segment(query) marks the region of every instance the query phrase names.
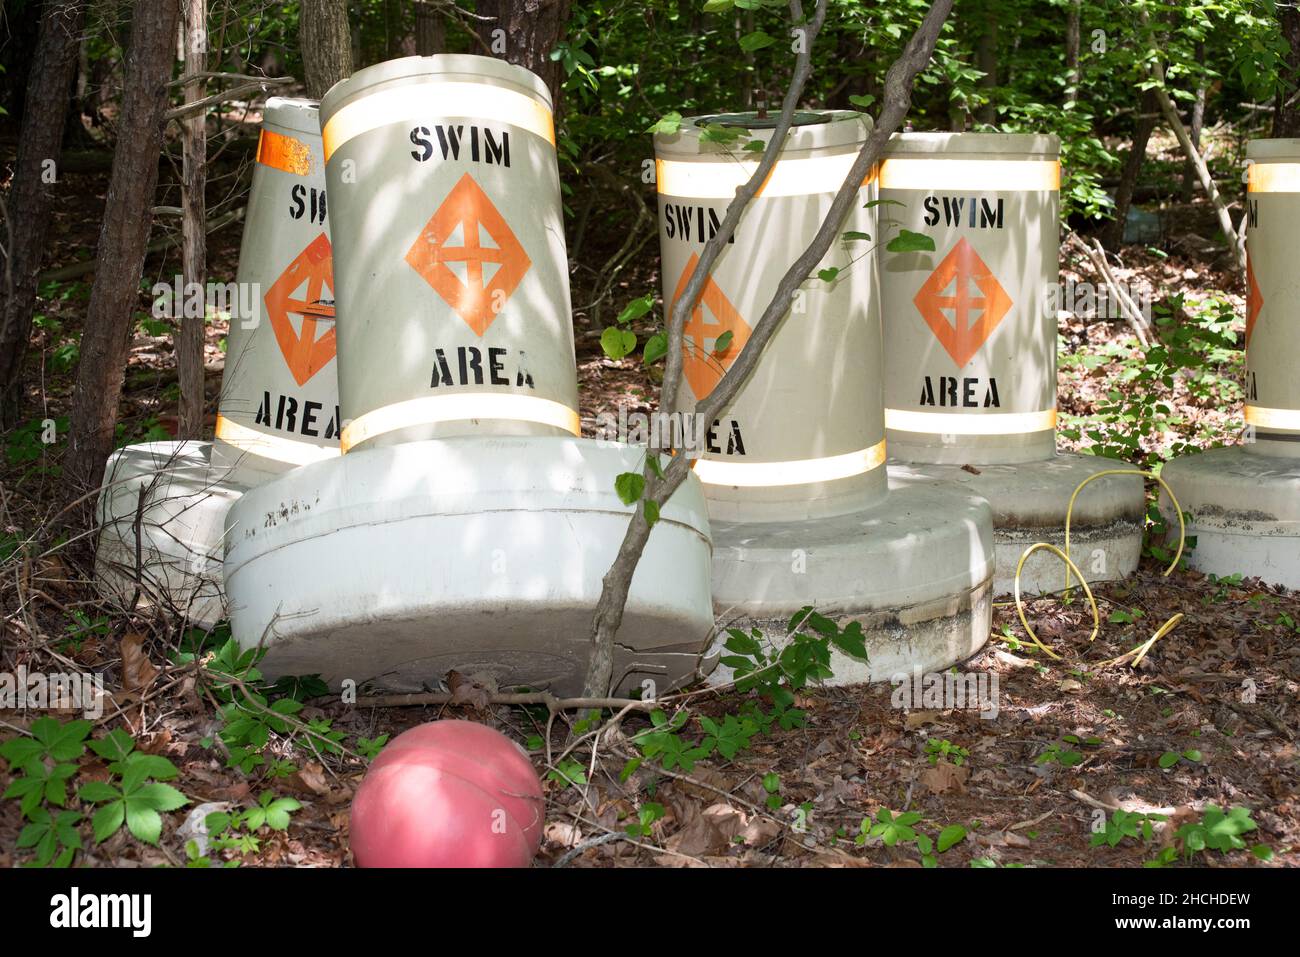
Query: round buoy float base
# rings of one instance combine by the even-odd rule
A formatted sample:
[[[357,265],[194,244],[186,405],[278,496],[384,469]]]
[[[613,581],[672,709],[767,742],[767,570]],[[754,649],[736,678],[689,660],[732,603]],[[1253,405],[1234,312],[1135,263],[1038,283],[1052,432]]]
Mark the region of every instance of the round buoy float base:
[[[1176,459],[1164,465],[1162,476],[1173,490],[1185,515],[1191,515],[1185,532],[1196,539],[1196,546],[1184,553],[1191,567],[1221,577],[1239,574],[1291,589],[1300,589],[1300,459],[1258,454],[1243,447],[1225,447]],[[1161,509],[1174,531],[1178,522],[1167,494],[1161,493]]]
[[[714,523],[713,587],[714,607],[721,628],[759,629],[765,638],[781,645],[791,617],[806,605],[844,625],[859,620],[865,632],[868,662],[832,650],[833,686],[887,681],[898,674],[939,670],[969,658],[983,646],[989,633],[991,611],[990,586],[993,569],[993,538],[989,505],[975,497],[925,487],[890,493],[879,503],[854,514],[818,520],[783,523]],[[731,669],[719,664],[709,681],[717,685],[731,679]],[[724,629],[713,647],[719,654],[728,637]]]
[[[937,485],[986,498],[992,510],[997,564],[992,587],[995,596],[1013,593],[1016,568],[1026,548],[1044,541],[1064,550],[1066,516],[1072,494],[1088,477],[1113,469],[1132,469],[1127,463],[1092,455],[1060,453],[1049,459],[1028,463],[968,466],[889,462],[891,490]],[[1070,556],[1089,582],[1121,580],[1134,572],[1141,556],[1145,508],[1144,484],[1141,475],[1107,475],[1089,482],[1076,498],[1070,522]],[[1051,594],[1066,586],[1066,565],[1049,550],[1039,549],[1027,559],[1020,577],[1021,594]]]
[[[588,666],[592,621],[604,577],[615,557],[633,512],[615,494],[616,475],[642,469],[644,449],[572,438],[498,437],[431,440],[361,450],[295,470],[250,492],[228,516],[226,572],[233,636],[246,648],[264,639],[269,652],[260,667],[267,675],[318,674],[334,688],[347,680],[378,689],[415,692],[440,686],[450,671],[489,678],[501,689],[525,687],[569,695],[580,693]],[[703,653],[713,624],[708,588],[709,545],[707,517],[700,485],[692,476],[663,508],[632,581],[622,624],[616,636],[613,675],[617,693],[638,689],[656,694],[689,681],[712,663]]]
[[[152,608],[205,629],[223,619],[222,568],[223,539],[226,514],[247,488],[228,479],[228,469],[211,464],[212,442],[148,442],[116,450],[108,461],[97,510],[99,532],[94,573],[100,594],[120,607]],[[137,518],[140,526],[137,555]]]

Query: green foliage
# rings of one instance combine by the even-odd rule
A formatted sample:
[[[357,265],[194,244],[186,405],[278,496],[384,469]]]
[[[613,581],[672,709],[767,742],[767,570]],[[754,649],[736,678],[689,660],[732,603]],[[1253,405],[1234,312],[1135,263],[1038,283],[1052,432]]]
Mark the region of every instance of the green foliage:
[[[1240,806],[1233,807],[1226,813],[1216,805],[1207,805],[1201,820],[1184,824],[1174,833],[1174,843],[1162,848],[1155,858],[1145,863],[1147,867],[1164,867],[1177,861],[1180,851],[1184,861],[1191,861],[1197,854],[1215,851],[1225,853],[1247,847],[1242,836],[1258,828],[1248,809]],[[1272,851],[1266,845],[1258,844],[1251,848],[1252,854],[1262,861],[1272,860]]]
[[[638,818],[636,823],[627,825],[625,829],[626,833],[633,837],[642,838],[650,837],[653,823],[665,816],[665,808],[660,804],[652,802],[644,802],[638,809]]]
[[[1036,764],[1055,763],[1066,769],[1076,766],[1084,760],[1082,752],[1062,748],[1061,744],[1052,744],[1034,760]]]
[[[946,739],[929,738],[927,742],[925,751],[931,764],[936,764],[941,760],[946,760],[956,766],[961,766],[969,756],[968,749],[954,745]]]
[[[90,822],[95,843],[101,843],[126,826],[130,834],[141,842],[157,845],[161,835],[163,813],[175,810],[190,802],[179,790],[164,782],[175,778],[180,772],[167,758],[136,751],[133,737],[119,727],[100,738],[90,738],[92,723],[83,719],[66,722],[44,716],[31,724],[30,737],[15,737],[0,743],[0,753],[15,775],[1,798],[18,800],[20,812],[27,821],[16,844],[19,849],[30,850],[35,854],[29,865],[67,867],[84,844],[81,829],[88,807],[96,807]],[[80,762],[88,749],[107,766],[107,777],[84,779],[72,793],[71,782],[83,771]],[[69,806],[74,797],[81,807]]]
[[[876,840],[888,847],[910,844],[915,846],[920,855],[922,865],[927,868],[937,867],[937,854],[944,853],[966,838],[968,830],[964,825],[954,824],[943,828],[935,839],[915,828],[923,819],[919,812],[907,812],[896,815],[888,809],[881,807],[874,820],[866,816],[861,822],[854,843],[861,847]]]
[[[1090,840],[1090,846],[1097,847],[1104,844],[1113,848],[1127,837],[1135,840],[1150,841],[1153,835],[1152,823],[1166,820],[1160,815],[1138,813],[1115,809],[1102,830],[1094,832]]]
[[[1199,763],[1202,759],[1202,755],[1200,751],[1195,749],[1188,749],[1180,753],[1176,751],[1168,751],[1163,753],[1158,760],[1159,767],[1166,770],[1171,768],[1183,760],[1193,763]]]

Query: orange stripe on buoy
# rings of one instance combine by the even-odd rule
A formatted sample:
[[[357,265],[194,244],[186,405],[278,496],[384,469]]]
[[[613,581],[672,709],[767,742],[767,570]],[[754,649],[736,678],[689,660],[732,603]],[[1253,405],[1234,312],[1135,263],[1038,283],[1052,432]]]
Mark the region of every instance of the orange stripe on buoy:
[[[257,158],[258,163],[299,176],[309,176],[312,171],[311,149],[307,144],[295,138],[263,128],[260,135]]]

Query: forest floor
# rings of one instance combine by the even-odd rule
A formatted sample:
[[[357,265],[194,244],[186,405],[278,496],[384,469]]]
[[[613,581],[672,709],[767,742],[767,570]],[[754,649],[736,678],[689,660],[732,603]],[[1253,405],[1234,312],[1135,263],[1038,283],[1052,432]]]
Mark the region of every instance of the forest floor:
[[[548,814],[538,865],[921,866],[915,845],[855,842],[865,818],[877,821],[883,810],[920,815],[913,827],[931,836],[959,824],[967,836],[936,857],[942,866],[1135,866],[1155,858],[1181,825],[1201,820],[1207,806],[1248,808],[1257,828],[1244,836],[1246,846],[1266,845],[1274,867],[1300,865],[1297,685],[1300,681],[1300,597],[1250,580],[1212,580],[1186,569],[1163,577],[1164,562],[1149,554],[1131,579],[1095,588],[1103,627],[1093,643],[1087,603],[1046,598],[1028,602],[1028,619],[1063,658],[1051,661],[1029,643],[1011,605],[996,607],[991,641],[962,668],[998,679],[997,715],[892,707],[889,687],[815,688],[800,695],[804,726],[757,736],[730,761],[716,754],[688,771],[642,765],[621,781],[631,745],[617,736],[583,756],[586,783],[572,785],[546,765],[543,714],[510,707],[356,708],[327,695],[309,699],[298,717],[339,733],[345,748],[434,719],[455,716],[488,723],[528,746],[545,788]],[[55,449],[39,444],[40,420],[67,415],[88,277],[42,288],[29,424],[4,436],[1,601],[6,618],[0,672],[86,670],[103,676],[112,701],[92,735],[123,727],[142,751],[171,759],[190,808],[168,812],[159,844],[140,843],[122,829],[100,844],[86,836],[77,863],[140,866],[187,861],[180,830],[189,810],[249,807],[267,790],[299,801],[286,831],[263,828],[243,847],[213,855],[251,865],[348,866],[348,809],[366,764],[345,753],[321,753],[301,734],[273,735],[263,765],[248,774],[230,767],[215,735],[221,723],[178,653],[190,639],[162,620],[125,616],[100,602],[90,582],[90,531],[50,539],[62,493]],[[1151,418],[1128,457],[1139,463],[1180,448],[1230,441],[1239,427],[1239,352],[1209,349],[1202,368],[1143,385],[1147,360],[1125,322],[1068,314],[1061,321],[1060,397],[1065,445],[1083,447],[1127,424],[1114,393],[1144,389]],[[1213,217],[1200,203],[1168,208],[1160,237],[1122,250],[1117,278],[1151,291],[1158,303],[1185,296],[1173,324],[1210,324],[1231,313],[1230,332],[1241,332],[1242,291],[1201,236],[1214,236]],[[143,288],[122,406],[121,442],[165,437],[175,428],[176,383],[168,330],[148,321],[149,287],[177,272],[174,258],[154,256]],[[578,354],[584,430],[591,431],[596,413],[622,405],[649,410],[657,388],[639,360],[608,361],[579,316]],[[106,183],[104,173],[78,174],[53,219],[49,267],[86,258]],[[1169,817],[1151,835],[1091,846],[1097,819],[1117,809]],[[612,309],[659,284],[652,242],[612,287]],[[17,847],[25,823],[17,800],[0,800],[0,868],[31,860],[33,851]],[[735,714],[744,697],[733,693],[697,697],[684,735],[700,737],[698,718]],[[238,251],[237,227],[211,236],[212,277],[233,279]],[[1185,616],[1136,666],[1101,664],[1139,645],[1175,612]],[[209,404],[214,412],[222,358],[223,325],[213,322],[208,340]],[[1194,863],[1211,866],[1264,865],[1246,849],[1197,854]],[[0,710],[0,739],[29,727],[36,713]],[[76,773],[78,783],[108,778],[107,761],[87,754]],[[1064,277],[1093,280],[1086,262],[1066,249]],[[595,274],[575,274],[574,303],[592,299]],[[635,837],[626,829],[650,803],[663,812]],[[558,755],[570,730],[557,720],[550,744]],[[609,235],[592,256],[611,255],[623,237]],[[637,715],[624,721],[624,736],[648,727]],[[4,766],[0,791],[12,786],[16,769]],[[926,753],[947,744],[951,760]]]

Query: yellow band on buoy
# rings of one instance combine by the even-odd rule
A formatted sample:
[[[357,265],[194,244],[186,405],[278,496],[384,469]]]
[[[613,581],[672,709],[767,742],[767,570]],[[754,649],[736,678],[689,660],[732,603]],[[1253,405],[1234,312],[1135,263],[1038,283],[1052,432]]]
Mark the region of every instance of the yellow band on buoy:
[[[263,128],[260,134],[257,155],[258,163],[295,175],[308,176],[312,174],[312,165],[311,150],[308,144],[293,137]]]
[[[1247,404],[1244,410],[1244,417],[1247,424],[1262,428],[1270,428],[1288,430],[1300,430],[1300,410],[1280,409],[1260,407]]]
[[[576,436],[580,434],[579,414],[567,405],[540,397],[494,393],[473,393],[423,397],[392,404],[361,415],[347,424],[342,430],[341,445],[343,453],[371,438],[405,428],[446,422],[476,420],[501,420],[531,422],[556,427]]]
[[[1054,191],[1060,189],[1060,162],[1055,160],[986,160],[927,158],[888,158],[883,161],[880,174],[880,188],[885,189],[948,190],[965,189],[982,191]]]
[[[1248,193],[1274,192],[1300,192],[1300,163],[1262,163],[1257,161],[1248,165],[1247,178]]]
[[[692,161],[656,159],[656,181],[658,194],[672,197],[732,200],[737,189],[747,183],[759,166],[758,160],[742,159],[719,161],[715,156],[703,161]],[[837,192],[852,168],[859,154],[852,152],[844,154],[780,160],[773,167],[756,195],[762,197],[808,195]],[[866,187],[875,176],[870,171],[861,184]]]
[[[511,125],[534,133],[554,146],[555,142],[553,117],[550,109],[532,97],[512,89],[484,84],[452,81],[432,81],[376,91],[346,105],[331,116],[322,129],[323,149],[327,163],[334,152],[354,137],[391,124],[417,122],[422,118],[463,117]],[[461,149],[469,149],[465,142]]]
[[[797,485],[831,481],[863,474],[883,465],[886,458],[886,444],[884,440],[869,448],[840,455],[812,459],[778,462],[744,463],[700,459],[695,462],[694,470],[700,481],[707,485],[749,487],[763,487]]]
[[[1025,434],[1055,429],[1057,417],[1056,409],[1022,413],[989,413],[971,414],[935,413],[890,409],[885,409],[885,428],[900,431],[931,434],[987,435]]]
[[[338,447],[315,445],[311,443],[284,438],[252,429],[218,414],[215,433],[216,438],[244,452],[294,465],[304,465],[336,457],[341,453]]]

